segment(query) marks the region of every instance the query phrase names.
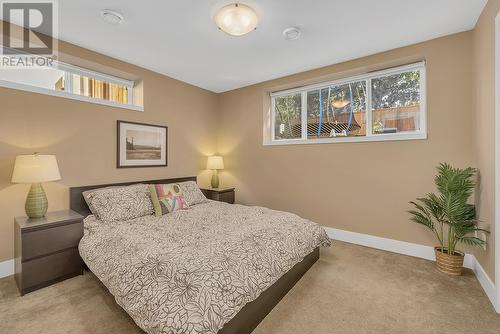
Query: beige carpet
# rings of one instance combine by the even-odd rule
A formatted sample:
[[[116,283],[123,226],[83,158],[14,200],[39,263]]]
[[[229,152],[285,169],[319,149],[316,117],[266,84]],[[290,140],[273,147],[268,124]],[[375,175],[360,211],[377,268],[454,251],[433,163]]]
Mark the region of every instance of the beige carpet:
[[[331,249],[322,249],[321,258],[266,318],[254,332],[255,334],[314,333],[469,333],[500,333],[500,315],[496,314],[473,274],[468,270],[464,276],[456,278],[449,277],[436,271],[432,262],[348,244],[337,242]],[[12,277],[0,279],[0,333],[52,333],[142,333],[139,329],[92,274],[86,274],[20,297]]]

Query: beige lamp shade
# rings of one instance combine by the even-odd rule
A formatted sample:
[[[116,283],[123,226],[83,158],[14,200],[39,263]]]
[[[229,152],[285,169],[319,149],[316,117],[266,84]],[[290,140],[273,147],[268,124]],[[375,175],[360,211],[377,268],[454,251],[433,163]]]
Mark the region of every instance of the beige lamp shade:
[[[42,155],[34,154],[32,155],[21,155],[16,157],[12,180],[13,183],[36,183],[60,180],[61,178],[57,162],[55,155]]]
[[[223,157],[221,156],[209,156],[207,162],[207,169],[216,170],[220,170],[224,169]]]

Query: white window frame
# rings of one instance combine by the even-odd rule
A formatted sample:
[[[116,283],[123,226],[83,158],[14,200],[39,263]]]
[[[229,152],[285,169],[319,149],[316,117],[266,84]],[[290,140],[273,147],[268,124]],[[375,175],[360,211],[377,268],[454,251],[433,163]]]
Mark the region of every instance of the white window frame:
[[[379,141],[414,140],[427,139],[426,108],[426,70],[425,61],[420,62],[355,76],[340,79],[271,93],[271,108],[270,112],[271,120],[270,138],[264,141],[264,145],[317,144],[324,143],[368,142]],[[366,136],[318,138],[310,139],[307,138],[307,93],[310,91],[360,81],[366,81]],[[407,72],[413,70],[420,70],[420,100],[419,123],[419,130],[411,132],[376,134],[372,134],[372,93],[371,80],[380,77]],[[275,139],[275,97],[301,93],[301,121],[302,127],[301,138],[287,139]]]
[[[61,97],[86,102],[137,111],[143,112],[144,110],[143,106],[133,105],[133,99],[135,82],[133,81],[124,79],[101,73],[53,60],[54,68],[65,72],[65,90],[61,91],[20,83],[0,79],[0,87],[13,89],[47,95]],[[126,104],[116,102],[72,93],[72,74],[77,74],[91,78],[106,81],[104,82],[114,83],[128,87],[128,103]]]

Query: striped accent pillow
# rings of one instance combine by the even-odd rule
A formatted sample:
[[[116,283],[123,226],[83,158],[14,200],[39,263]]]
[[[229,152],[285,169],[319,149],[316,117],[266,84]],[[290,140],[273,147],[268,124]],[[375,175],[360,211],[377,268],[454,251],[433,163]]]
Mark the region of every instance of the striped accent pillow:
[[[179,210],[188,209],[189,207],[184,197],[183,191],[180,186],[176,182],[171,184],[155,184],[149,185],[150,192],[154,210],[157,217],[169,213]]]

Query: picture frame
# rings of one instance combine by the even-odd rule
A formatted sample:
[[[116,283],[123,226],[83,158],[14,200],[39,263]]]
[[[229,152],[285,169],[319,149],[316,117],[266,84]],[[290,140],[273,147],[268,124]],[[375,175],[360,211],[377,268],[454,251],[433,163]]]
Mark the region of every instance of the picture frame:
[[[166,167],[168,164],[168,127],[158,125],[117,120],[117,163],[116,168]]]

